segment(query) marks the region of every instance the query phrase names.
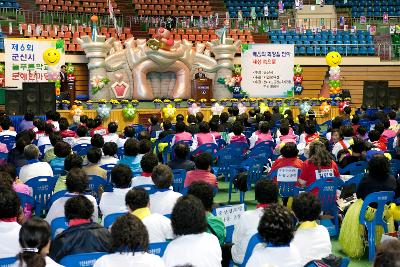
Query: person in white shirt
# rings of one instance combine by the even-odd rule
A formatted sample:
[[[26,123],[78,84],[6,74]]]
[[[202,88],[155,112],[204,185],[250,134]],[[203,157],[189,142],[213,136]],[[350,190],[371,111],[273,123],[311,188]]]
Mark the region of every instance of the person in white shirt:
[[[353,143],[353,139],[354,131],[352,127],[350,126],[342,126],[341,131],[340,129],[341,134],[343,137],[343,139],[338,141],[333,147],[332,149],[332,153],[336,159],[339,151],[343,149],[349,149],[352,143]]]
[[[112,249],[112,254],[105,255],[101,257],[95,262],[94,267],[134,267],[138,266],[143,267],[166,267],[163,261],[159,256],[147,253],[147,249],[149,245],[149,236],[145,226],[139,218],[130,214],[126,214],[118,218],[111,227]]]
[[[156,155],[152,153],[148,153],[146,154],[145,154],[140,162],[140,165],[142,170],[142,174],[139,176],[134,177],[132,180],[131,186],[134,187],[145,185],[154,185],[153,180],[152,182],[151,175],[153,170],[158,164],[158,159]]]
[[[269,266],[290,267],[299,267],[303,266],[301,256],[298,248],[290,244],[293,238],[295,229],[295,219],[293,214],[284,206],[277,204],[273,204],[265,208],[264,213],[259,223],[258,229],[258,233],[268,246],[263,245],[262,247],[255,248],[246,265],[246,267],[257,267],[271,265]],[[309,248],[304,247],[304,251]]]
[[[264,208],[274,203],[278,203],[279,193],[278,186],[271,181],[265,180],[261,180],[256,183],[255,188],[255,198],[258,203],[255,210],[250,210],[243,213],[240,218],[237,224],[235,224],[232,240],[233,245],[231,249],[233,261],[238,264],[242,264],[249,241],[252,236],[257,233],[257,229],[260,219],[263,214]]]
[[[19,237],[19,232],[21,227],[19,223],[18,225],[17,219],[20,209],[19,199],[16,192],[11,188],[1,188],[0,191],[0,249],[0,258],[15,257],[20,251],[20,246],[18,241]]]
[[[48,123],[45,126],[45,135],[40,137],[38,140],[37,146],[40,147],[45,145],[47,146],[51,146],[51,144],[49,136],[54,130],[54,126],[52,124]]]
[[[78,126],[78,127],[76,131],[78,137],[75,140],[73,145],[71,146],[73,147],[77,145],[84,144],[91,144],[91,137],[86,135],[88,135],[88,129],[86,126],[82,125]]]
[[[110,122],[108,125],[108,134],[103,136],[104,140],[104,142],[112,142],[117,143],[118,139],[119,139],[119,135],[117,133],[118,128],[118,124],[115,122]]]
[[[118,163],[118,159],[116,155],[117,153],[118,148],[115,142],[106,142],[103,147],[102,149],[103,153],[103,155],[98,165],[101,166],[108,164],[116,164]]]
[[[64,206],[68,199],[75,196],[84,194],[85,191],[88,186],[88,178],[86,174],[82,169],[78,168],[73,168],[68,172],[66,180],[66,185],[68,192],[62,197],[58,199],[54,202],[50,208],[48,213],[45,219],[49,224],[56,218],[61,217],[65,217]],[[89,195],[85,195],[92,203],[94,207],[94,212],[92,218],[93,222],[97,222],[98,216],[98,208],[96,200],[93,196]]]
[[[13,264],[9,266],[13,267],[26,266],[26,262],[30,262],[31,266],[62,267],[62,265],[60,265],[47,256],[49,252],[50,245],[51,229],[49,225],[45,220],[38,218],[34,217],[23,224],[20,230],[19,235],[19,242],[21,246],[21,252],[17,256],[17,261]]]
[[[160,214],[155,213],[151,213],[149,206],[149,197],[147,192],[142,188],[135,188],[126,193],[125,203],[128,208],[130,213],[141,219],[147,230],[149,235],[149,243],[155,243],[164,242],[168,240],[173,238],[172,228],[170,219]]]
[[[300,224],[294,235],[294,238],[290,244],[297,247],[301,253],[302,261],[302,266],[313,260],[320,260],[323,258],[327,257],[332,253],[332,249],[329,232],[325,227],[316,223],[321,212],[321,202],[311,193],[302,193],[293,200],[292,209]]]
[[[170,189],[172,184],[173,174],[171,169],[166,165],[161,164],[157,166],[153,169],[152,176],[152,180],[154,183],[157,190],[156,192],[150,195],[150,209],[152,213],[158,213],[164,215],[170,215],[175,204],[178,199],[183,195]]]
[[[217,237],[212,234],[206,232],[207,228],[206,213],[205,209],[201,201],[197,198],[191,195],[187,195],[179,198],[172,212],[171,219],[173,230],[177,238],[170,242],[165,251],[163,258],[167,267],[170,267],[189,264],[190,265],[198,267],[216,267],[221,266],[222,254],[220,245]]]
[[[124,129],[124,138],[119,138],[116,143],[117,143],[118,148],[124,147],[124,145],[127,139],[134,138],[135,134],[135,129],[131,126],[126,126]]]
[[[14,131],[10,130],[11,125],[12,127],[12,122],[10,118],[8,117],[3,117],[0,123],[0,125],[2,129],[1,133],[0,131],[0,136],[8,135],[16,137],[15,136],[17,135],[16,131]]]
[[[39,156],[40,152],[38,148],[35,145],[32,144],[28,145],[24,148],[24,155],[29,164],[22,166],[19,173],[19,177],[22,182],[25,183],[29,180],[35,177],[42,176],[49,176],[53,177],[53,171],[50,165],[46,162],[42,162],[38,161]]]
[[[128,193],[130,189],[130,185],[132,177],[132,171],[128,166],[123,164],[119,164],[114,167],[111,172],[111,180],[114,186],[113,192],[104,192],[101,197],[99,207],[103,215],[103,219],[109,215],[114,213],[118,213],[127,212],[128,210],[125,204],[125,197],[127,193]]]

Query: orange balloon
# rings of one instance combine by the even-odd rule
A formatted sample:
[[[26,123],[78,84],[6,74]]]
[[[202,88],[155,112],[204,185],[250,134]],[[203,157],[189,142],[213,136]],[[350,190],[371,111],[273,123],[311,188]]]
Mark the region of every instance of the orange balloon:
[[[60,94],[60,88],[56,88],[55,92],[56,96],[59,96]]]
[[[95,23],[99,22],[98,21],[98,16],[97,15],[93,15],[92,17],[91,15],[91,21]]]

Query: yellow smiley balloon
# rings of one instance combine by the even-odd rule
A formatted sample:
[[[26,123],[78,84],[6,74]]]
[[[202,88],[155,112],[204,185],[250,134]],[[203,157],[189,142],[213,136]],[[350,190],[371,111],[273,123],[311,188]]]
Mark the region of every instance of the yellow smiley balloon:
[[[333,52],[329,52],[326,56],[326,60],[327,64],[331,67],[336,67],[341,63],[342,59],[341,55],[337,52],[335,51],[331,51]]]
[[[57,65],[59,61],[61,56],[59,51],[55,48],[49,48],[45,50],[43,54],[43,59],[46,64],[50,66],[55,65]]]

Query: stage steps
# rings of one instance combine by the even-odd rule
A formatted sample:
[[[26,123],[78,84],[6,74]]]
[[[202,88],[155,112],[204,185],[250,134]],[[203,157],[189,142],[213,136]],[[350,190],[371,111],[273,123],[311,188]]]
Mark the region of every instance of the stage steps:
[[[302,94],[298,97],[302,98],[306,97],[311,98],[319,97],[322,87],[323,87],[325,78],[327,74],[328,68],[328,66],[314,66],[306,66],[304,67],[303,68],[303,82],[302,84],[304,89],[303,90]]]

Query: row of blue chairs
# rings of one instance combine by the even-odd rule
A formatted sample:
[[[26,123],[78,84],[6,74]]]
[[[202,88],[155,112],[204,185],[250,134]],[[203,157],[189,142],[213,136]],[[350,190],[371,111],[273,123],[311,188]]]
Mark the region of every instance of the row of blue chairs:
[[[328,53],[332,51],[336,51],[339,52],[343,57],[343,55],[348,56],[370,56],[375,55],[375,48],[372,46],[362,46],[358,47],[344,46],[332,46],[330,47],[326,46],[322,46],[314,45],[309,47],[303,46],[295,46],[295,55],[306,56],[324,56]]]
[[[302,33],[296,32],[296,30],[290,30],[290,29],[285,32],[282,32],[282,30],[271,30],[268,35],[274,35],[281,36],[279,35],[290,36],[294,36],[300,34],[306,35],[311,37],[312,36],[319,35],[317,34],[324,36],[366,36],[364,37],[370,36],[370,32],[366,30],[358,30],[353,33],[350,31],[339,30],[335,32],[331,30],[327,30],[319,32],[316,33],[309,29]]]
[[[316,44],[352,44],[374,44],[372,36],[365,37],[364,35],[355,36],[343,35],[345,36],[337,35],[326,35],[316,34],[311,36],[298,34],[293,36],[291,35],[270,35],[271,41],[283,41],[288,40],[286,41],[305,42],[317,42]]]

